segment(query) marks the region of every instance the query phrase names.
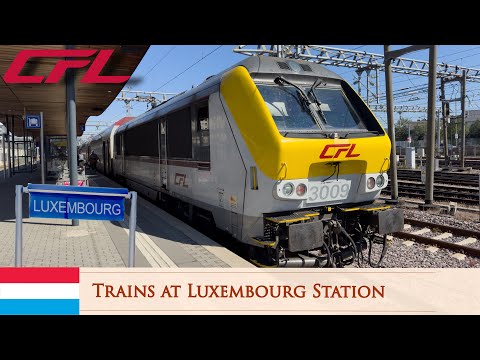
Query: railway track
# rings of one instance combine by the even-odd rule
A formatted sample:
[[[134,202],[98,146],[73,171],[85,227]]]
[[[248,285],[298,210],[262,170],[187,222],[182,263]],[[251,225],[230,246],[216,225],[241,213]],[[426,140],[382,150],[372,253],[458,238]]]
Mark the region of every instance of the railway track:
[[[476,159],[469,159],[471,160],[466,159],[464,164],[466,168],[467,167],[470,167],[477,170],[480,169],[480,161]],[[455,166],[460,166],[460,162],[457,160],[451,160],[450,163]],[[444,165],[444,161],[442,159],[440,162],[440,166],[442,166]]]
[[[441,201],[452,201],[472,205],[478,205],[480,200],[479,195],[479,189],[474,187],[457,187],[435,184],[434,189],[434,195],[433,193],[434,200]],[[400,196],[403,196],[415,198],[423,198],[425,195],[425,185],[420,182],[407,182],[399,180],[398,185],[398,191]],[[381,192],[387,194],[391,194],[391,189],[390,184]]]
[[[438,248],[452,250],[458,253],[475,257],[480,257],[480,232],[478,231],[464,229],[409,218],[405,218],[405,231],[394,233],[395,237],[407,240],[411,240]]]
[[[479,174],[444,172],[438,171],[434,173],[434,183],[441,183],[475,187],[479,187]],[[421,182],[421,170],[415,170],[397,169],[397,175],[398,179],[403,180],[408,180]]]
[[[471,158],[465,159],[465,165],[466,167],[470,167],[473,169],[480,169],[480,158],[475,158]],[[459,166],[460,164],[461,163],[457,160],[451,160],[450,163],[455,166]],[[445,163],[444,160],[440,159],[439,165],[444,167]],[[402,155],[401,154],[400,159],[400,160],[404,160],[406,156]],[[421,163],[425,164],[427,158],[423,158]],[[418,158],[417,160],[417,164],[421,164]]]

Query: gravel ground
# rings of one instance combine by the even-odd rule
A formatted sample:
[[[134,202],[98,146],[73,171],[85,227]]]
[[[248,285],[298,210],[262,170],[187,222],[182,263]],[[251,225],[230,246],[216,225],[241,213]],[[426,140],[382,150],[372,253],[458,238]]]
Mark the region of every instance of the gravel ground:
[[[451,256],[456,253],[450,250],[440,249],[433,253],[425,249],[430,246],[421,244],[415,242],[410,246],[402,245],[406,240],[395,238],[394,237],[387,250],[387,252],[380,267],[383,268],[480,268],[480,259],[468,256],[463,260],[459,260]],[[381,252],[381,245],[374,245],[372,253],[372,258],[375,263],[378,260]],[[368,249],[364,251],[364,264],[360,267],[369,267],[367,261],[368,253]],[[355,267],[359,266],[356,262]]]
[[[405,202],[403,207],[412,207],[417,208],[419,203],[423,203],[423,197],[414,197],[402,196],[399,198]],[[477,222],[479,217],[478,212],[480,208],[480,205],[465,204],[457,201],[457,213],[461,211],[459,208],[467,209],[465,211],[471,212],[476,215]],[[381,203],[385,199],[391,199],[389,194],[382,193],[379,200]],[[434,203],[438,205],[447,205],[450,203],[447,201],[440,201],[436,200]]]
[[[440,215],[432,214],[427,212],[411,209],[404,209],[404,216],[408,218],[435,223],[443,225],[453,226],[453,227],[471,230],[480,231],[480,222],[467,221],[459,220],[447,215]]]
[[[385,268],[480,268],[480,259],[478,258],[467,256],[462,261],[452,256],[456,252],[445,249],[440,249],[435,252],[425,250],[431,246],[414,242],[411,246],[404,245],[405,239],[394,238],[390,243],[386,254],[380,267]],[[439,215],[426,212],[411,208],[405,208],[404,213],[405,217],[414,219],[424,221],[466,229],[480,231],[480,223],[478,221],[467,221],[456,219],[447,215]],[[381,245],[374,245],[372,256],[374,262],[378,261],[381,251]],[[455,242],[465,239],[465,237],[454,236],[443,240]],[[364,261],[361,267],[369,267],[367,261],[368,253],[368,249],[363,252],[364,256]],[[432,237],[439,234],[439,232],[424,233],[424,236]],[[412,232],[421,228],[413,226],[405,232]],[[477,243],[468,245],[480,248],[480,238]],[[353,266],[358,267],[357,262]]]

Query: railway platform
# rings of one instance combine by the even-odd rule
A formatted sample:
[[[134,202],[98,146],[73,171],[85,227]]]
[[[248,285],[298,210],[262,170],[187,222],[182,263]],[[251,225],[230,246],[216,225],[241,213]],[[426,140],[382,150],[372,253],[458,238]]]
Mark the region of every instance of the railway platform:
[[[80,220],[79,226],[71,226],[71,220],[28,218],[28,195],[24,194],[23,199],[23,266],[30,267],[125,267],[128,262],[128,223],[129,205],[126,205],[126,216],[124,222]],[[254,267],[253,265],[148,201],[138,197],[135,267]],[[40,171],[29,173],[20,173],[5,180],[0,177],[0,267],[14,266],[15,212],[15,185],[20,184],[25,186],[29,183],[40,183]],[[99,174],[89,176],[91,186],[110,187],[120,187],[115,182]]]

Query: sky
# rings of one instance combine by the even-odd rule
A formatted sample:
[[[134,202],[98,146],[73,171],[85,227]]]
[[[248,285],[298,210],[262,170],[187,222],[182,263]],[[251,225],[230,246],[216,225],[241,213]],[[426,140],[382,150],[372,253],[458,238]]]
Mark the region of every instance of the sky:
[[[147,52],[129,81],[125,85],[124,90],[141,91],[150,91],[170,93],[178,93],[189,89],[203,82],[207,77],[218,73],[244,59],[245,55],[234,53],[233,49],[238,45],[152,45]],[[427,94],[425,90],[429,77],[400,74],[393,73],[393,91],[396,96],[394,101],[395,105],[418,105],[427,106]],[[439,45],[437,62],[474,68],[480,68],[480,45]],[[91,134],[100,132],[106,126],[94,126],[90,124],[110,124],[127,115],[124,102],[116,100],[99,116],[93,116],[88,119],[84,139]],[[480,109],[480,83],[467,82],[467,110]],[[330,47],[363,51],[370,53],[383,54],[383,45],[324,45]],[[358,91],[355,69],[351,69],[334,66],[327,67],[340,75]],[[446,87],[446,98],[454,98],[460,95],[459,82],[454,82]],[[138,116],[147,110],[147,103],[141,102],[132,102],[131,116]],[[422,50],[403,56],[410,59],[428,60],[428,50]],[[404,116],[413,120],[426,118],[426,113],[405,113]],[[385,86],[385,73],[379,71],[379,83],[380,93],[384,92]],[[460,102],[454,102],[451,106],[452,115],[460,115]],[[384,127],[386,123],[386,113],[375,113]],[[406,45],[392,46],[392,49],[398,49]],[[366,89],[362,88],[361,96],[365,95]],[[247,48],[256,48],[257,45],[248,45]],[[394,114],[398,120],[400,114]],[[365,84],[365,74],[362,82]],[[371,84],[376,83],[373,78]]]

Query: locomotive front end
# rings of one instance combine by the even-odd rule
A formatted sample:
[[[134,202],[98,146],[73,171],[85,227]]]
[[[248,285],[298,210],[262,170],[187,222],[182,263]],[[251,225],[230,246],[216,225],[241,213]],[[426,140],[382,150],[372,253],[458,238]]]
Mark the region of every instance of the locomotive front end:
[[[337,75],[318,65],[296,60],[283,61],[262,59],[254,70],[239,66],[225,74],[221,86],[221,93],[243,141],[244,160],[250,171],[251,185],[245,189],[243,233],[249,240],[252,260],[266,266],[344,266],[359,260],[364,249],[369,248],[369,256],[375,243],[384,247],[377,262],[368,256],[370,266],[378,266],[387,248],[387,234],[403,230],[403,210],[373,203],[387,185],[391,142],[384,130],[368,107],[348,83]]]

